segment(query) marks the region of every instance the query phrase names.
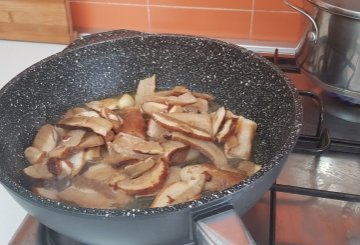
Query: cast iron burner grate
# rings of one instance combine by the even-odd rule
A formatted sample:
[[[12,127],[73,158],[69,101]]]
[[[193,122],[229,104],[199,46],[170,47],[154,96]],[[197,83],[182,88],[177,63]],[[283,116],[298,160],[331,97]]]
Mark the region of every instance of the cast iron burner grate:
[[[300,135],[294,150],[296,152],[301,152],[313,154],[320,154],[326,151],[335,151],[339,152],[360,154],[360,141],[330,138],[328,130],[323,127],[323,123],[324,107],[321,98],[315,93],[308,91],[298,91],[299,95],[312,98],[318,105],[319,110],[318,113],[318,118],[317,127],[315,135]],[[276,212],[277,192],[280,192],[292,194],[306,196],[331,199],[343,201],[360,203],[360,195],[338,192],[301,187],[289,185],[278,184],[275,182],[270,190],[270,209],[269,232],[269,245],[276,245]],[[267,58],[270,60],[285,72],[300,72],[293,59],[289,58],[284,59],[278,58],[278,51],[276,48],[274,58]]]

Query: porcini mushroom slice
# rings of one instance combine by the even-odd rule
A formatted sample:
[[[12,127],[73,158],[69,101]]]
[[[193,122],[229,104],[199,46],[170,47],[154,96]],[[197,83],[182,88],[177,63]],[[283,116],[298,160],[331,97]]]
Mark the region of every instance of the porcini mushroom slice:
[[[46,157],[46,152],[40,150],[35,147],[29,146],[31,147],[26,148],[24,153],[26,158],[30,163],[31,164],[36,164],[44,162]]]
[[[167,111],[168,107],[167,105],[161,103],[153,102],[146,102],[142,104],[141,108],[143,112],[149,115],[153,115],[151,114],[155,113],[163,112]]]
[[[114,98],[108,98],[101,100],[97,101],[93,101],[86,103],[86,106],[96,111],[100,112],[104,107],[109,109],[112,110],[116,109],[117,107],[118,99]]]
[[[125,93],[125,94],[122,95],[118,101],[117,105],[119,109],[123,109],[129,107],[131,107],[135,105],[135,101],[133,97],[130,95]]]
[[[129,203],[132,199],[130,196],[120,190],[115,193],[114,198],[110,198],[105,196],[99,192],[89,188],[78,188],[73,185],[58,193],[58,198],[67,202],[74,203],[82,207],[93,208],[114,208],[123,206]]]
[[[33,147],[34,147],[42,151],[48,152],[55,148],[57,144],[58,140],[58,134],[54,126],[50,125],[51,124],[47,124],[43,126],[42,126],[37,133],[33,142]]]
[[[172,157],[177,151],[182,150],[187,150],[189,147],[186,145],[178,141],[167,140],[169,141],[162,142],[161,145],[162,146],[164,151],[163,158],[168,162],[171,164],[171,159]]]
[[[86,131],[82,129],[73,129],[75,130],[70,130],[64,133],[63,137],[62,138],[62,145],[69,147],[77,146],[82,140],[86,133]]]
[[[209,114],[189,113],[168,113],[165,115],[185,123],[188,125],[201,129],[211,135],[212,133],[212,125],[211,118]]]
[[[80,117],[65,118],[58,122],[59,125],[64,125],[71,126],[88,128],[94,131],[94,132],[103,136],[105,136],[111,131],[113,124],[104,118],[90,117],[78,116]]]
[[[194,92],[192,92],[195,97],[198,98],[204,99],[208,101],[212,101],[216,98],[214,96],[206,93]]]
[[[101,109],[100,115],[104,118],[108,120],[112,123],[113,127],[112,127],[115,132],[119,132],[122,124],[123,124],[123,119],[113,111],[105,107]]]
[[[117,172],[114,168],[109,165],[99,163],[101,164],[96,164],[91,166],[83,173],[80,175],[88,179],[97,180],[95,181],[107,183]]]
[[[163,186],[164,187],[165,187],[176,182],[177,182],[181,181],[180,176],[180,174],[181,168],[177,166],[172,166],[168,168],[168,174],[165,182]]]
[[[243,117],[239,117],[236,122],[235,135],[232,135],[229,139],[225,141],[224,148],[225,153],[228,158],[240,158],[244,160],[249,160],[251,156],[252,144],[256,133],[257,125],[254,121],[247,119]]]
[[[148,124],[147,130],[146,132],[147,136],[148,136],[153,140],[160,141],[160,143],[163,139],[163,135],[168,131],[166,129],[161,126],[156,122],[152,119],[149,119]]]
[[[128,156],[130,157],[134,156],[140,158],[144,156],[148,156],[148,155],[137,153],[133,150],[135,145],[137,144],[147,142],[143,139],[129,134],[123,133],[122,132],[117,135],[116,136],[113,142],[109,142],[108,144],[110,156],[111,156],[112,150],[124,156]]]
[[[83,151],[79,151],[81,152],[78,152],[69,157],[68,160],[71,163],[72,167],[71,175],[74,176],[76,175],[81,171],[85,164],[85,152]]]
[[[116,183],[117,187],[132,195],[142,195],[152,193],[157,190],[161,188],[166,179],[168,166],[165,161],[159,160],[154,167],[149,170],[142,175],[136,178],[123,180]]]
[[[232,119],[226,119],[222,127],[215,136],[217,142],[219,143],[223,143],[226,139],[228,137],[232,134],[234,129],[233,124],[234,126],[234,120]]]
[[[172,105],[168,111],[170,113],[180,113],[184,112],[184,107],[177,105],[173,105],[173,107]]]
[[[26,175],[34,179],[44,180],[53,178],[54,176],[49,170],[47,164],[35,164],[27,167],[23,170]]]
[[[156,86],[156,76],[154,75],[150,77],[139,81],[136,92],[135,99],[135,104],[138,105],[142,104],[144,102],[145,98],[153,94],[154,94]]]
[[[101,158],[101,147],[99,146],[95,146],[97,147],[91,147],[86,149],[84,158],[85,162],[90,161],[99,161]]]
[[[182,169],[180,173],[180,177],[182,181],[187,181],[191,180],[192,176],[200,173],[206,175],[206,181],[204,186],[204,190],[209,191],[221,191],[231,187],[243,180],[247,178],[247,175],[242,171],[235,172],[223,170],[217,168],[210,164],[199,164],[187,166]]]
[[[72,163],[71,163],[67,160],[53,159],[49,159],[49,160],[47,163],[48,168],[49,172],[50,172],[59,179],[65,178],[70,176],[72,172]]]
[[[190,180],[185,182],[184,181],[176,182],[165,187],[157,194],[151,206],[152,208],[157,207],[162,207],[170,205],[174,205],[180,203],[197,199],[202,191],[205,181],[205,177],[203,174],[199,174]]]
[[[221,169],[228,169],[229,167],[226,156],[225,156],[223,151],[217,146],[212,142],[195,139],[182,134],[177,132],[173,132],[170,134],[166,136],[170,138],[173,140],[179,141],[192,147],[198,150],[205,156],[217,167]]]
[[[77,151],[89,148],[94,147],[100,146],[105,144],[105,142],[104,138],[94,133],[90,132],[86,134],[82,141],[78,145],[73,147],[73,151]]]
[[[122,125],[120,129],[121,132],[133,135],[144,139],[146,135],[146,123],[144,119],[142,114],[138,108],[132,107],[133,108],[128,108],[120,115],[123,119],[123,121]]]
[[[225,108],[223,107],[219,107],[212,115],[212,131],[213,135],[216,135],[218,132],[225,118],[226,112]]]
[[[207,132],[206,132],[202,129],[190,125],[186,123],[171,117],[169,115],[162,113],[154,113],[152,116],[153,119],[163,127],[170,130],[175,131],[177,131],[185,134],[189,136],[194,138],[206,140],[210,140],[211,139],[211,135]]]
[[[193,104],[185,106],[183,110],[187,112],[197,113],[206,114],[208,113],[209,108],[208,101],[204,99],[198,98],[197,97],[197,102]]]
[[[160,144],[159,142],[155,141],[143,141],[145,142],[141,142],[134,144],[133,149],[133,151],[142,153],[147,154],[152,154],[150,155],[157,154],[161,154],[164,152],[163,148]]]
[[[84,108],[80,107],[74,107],[76,108],[72,108],[67,111],[64,115],[64,118],[69,118],[74,116],[78,114],[83,112],[87,112],[88,110]]]
[[[150,158],[149,158],[142,161],[124,167],[123,172],[125,174],[131,179],[136,178],[143,174],[150,169],[155,165],[155,163],[154,159]]]
[[[181,105],[179,106],[189,105],[197,102],[196,98],[189,92],[187,92],[178,96],[161,96],[155,95],[149,96],[146,98],[145,99],[146,102],[153,102],[162,103],[168,105]]]
[[[181,86],[175,86],[173,89],[161,91],[155,92],[155,95],[160,96],[178,96],[187,92],[189,92],[189,89],[185,88],[187,87]]]

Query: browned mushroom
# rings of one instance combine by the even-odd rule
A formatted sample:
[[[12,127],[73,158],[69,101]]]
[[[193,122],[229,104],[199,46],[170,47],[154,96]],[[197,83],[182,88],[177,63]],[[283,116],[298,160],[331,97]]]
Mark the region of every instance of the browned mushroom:
[[[185,123],[188,125],[201,129],[211,135],[212,133],[212,125],[211,118],[209,114],[189,113],[167,113],[166,116],[173,118],[177,120]]]
[[[180,113],[184,112],[184,107],[183,107],[179,105],[173,105],[173,107],[172,105],[168,111],[170,113]]]
[[[119,131],[129,134],[139,137],[143,138],[144,139],[146,135],[146,123],[144,119],[142,114],[139,109],[135,107],[130,107],[132,108],[127,108],[123,110],[121,116],[123,119],[123,123]]]
[[[230,167],[228,164],[226,156],[225,156],[223,151],[212,142],[210,141],[205,141],[192,138],[177,132],[173,132],[170,134],[166,136],[170,138],[173,140],[179,141],[192,147],[198,150],[205,156],[210,159],[213,164],[217,167],[221,169],[229,169]]]
[[[136,178],[143,174],[150,169],[155,165],[155,162],[153,158],[148,158],[144,160],[124,167],[123,172],[125,174],[131,179]]]
[[[85,152],[83,151],[81,151],[74,154],[68,158],[68,162],[72,163],[71,164],[72,169],[71,174],[73,176],[77,175],[82,169],[85,165]]]
[[[241,181],[247,178],[247,175],[242,171],[235,172],[223,170],[217,168],[210,164],[198,164],[194,165],[190,165],[183,168],[180,173],[180,177],[182,181],[187,181],[191,180],[192,176],[200,173],[205,174],[206,178],[205,187],[204,185],[204,190],[209,191],[221,191],[237,184]]]
[[[97,147],[90,147],[86,149],[84,158],[85,162],[90,161],[97,161],[101,160],[101,147],[99,146],[95,146]]]
[[[168,140],[160,144],[163,148],[164,152],[163,156],[164,160],[171,164],[173,155],[180,150],[187,150],[189,147],[186,145],[182,143],[177,141]]]
[[[117,153],[122,155],[124,156],[133,157],[139,159],[144,159],[148,157],[149,157],[149,155],[135,152],[134,149],[134,145],[146,142],[144,139],[128,134],[124,133],[119,133],[115,138],[113,142],[110,142],[107,144],[109,153],[110,156]]]
[[[198,97],[196,103],[189,105],[185,106],[183,109],[184,110],[179,112],[187,111],[186,112],[200,113],[204,114],[208,113],[209,107],[208,101],[204,99]]]
[[[225,108],[224,107],[220,107],[213,113],[212,114],[212,132],[214,136],[217,134],[225,118],[226,112]]]
[[[234,126],[236,122],[236,120],[230,119],[226,119],[221,128],[215,136],[216,140],[218,143],[222,143],[226,141],[226,139],[232,135],[235,128]]]
[[[55,148],[59,139],[58,134],[54,126],[50,125],[51,124],[47,124],[43,126],[42,126],[37,133],[33,142],[33,147],[34,147],[42,151],[48,152]]]
[[[31,164],[35,164],[42,163],[45,161],[46,157],[46,152],[44,151],[42,151],[35,147],[29,146],[31,147],[26,148],[24,153],[26,158],[30,163]]]
[[[26,175],[34,179],[39,179],[41,180],[50,179],[54,177],[54,175],[49,171],[48,166],[47,164],[35,164],[27,167],[23,170]]]
[[[189,89],[185,88],[187,87],[181,86],[175,86],[173,89],[161,91],[155,92],[155,95],[160,96],[178,96],[185,93],[189,92]]]
[[[123,119],[117,114],[113,111],[105,107],[101,109],[100,115],[104,118],[108,120],[112,123],[113,127],[112,128],[117,134],[120,130],[121,126],[123,123]]]
[[[204,99],[208,101],[212,101],[216,98],[214,96],[206,93],[194,92],[192,92],[195,97],[198,98]]]
[[[141,142],[134,144],[133,149],[133,151],[142,153],[147,154],[152,154],[150,155],[157,154],[162,154],[164,151],[163,147],[161,146],[159,142],[155,141],[143,141],[145,142]]]
[[[146,102],[141,105],[141,107],[142,111],[149,115],[152,115],[154,113],[166,112],[168,108],[168,106],[164,104],[155,102]]]
[[[225,154],[229,158],[240,158],[244,160],[248,160],[250,159],[253,141],[256,133],[257,125],[254,121],[247,119],[243,117],[239,117],[236,122],[235,135],[230,136],[225,142],[224,147]]]
[[[178,105],[182,106],[192,104],[197,102],[197,99],[189,92],[187,92],[178,96],[164,96],[152,95],[145,98],[145,101],[148,102],[153,102],[162,103],[168,105]]]
[[[140,105],[144,102],[147,97],[153,95],[155,91],[156,83],[156,76],[154,75],[150,77],[139,81],[138,86],[136,92],[135,99],[135,103],[136,105]]]
[[[161,207],[170,205],[174,205],[180,203],[193,200],[199,198],[200,194],[202,191],[205,181],[205,174],[197,174],[192,177],[189,181],[184,181],[176,182],[165,187],[157,194],[154,200],[151,205],[151,207]]]
[[[94,132],[103,136],[105,136],[111,131],[113,124],[107,120],[103,118],[93,117],[88,117],[80,116],[78,117],[66,118],[59,121],[58,124],[60,125],[64,125],[71,126],[88,128],[94,131]]]
[[[153,119],[163,127],[167,129],[180,132],[194,138],[206,140],[210,140],[211,139],[211,135],[207,132],[204,131],[204,130],[181,121],[176,119],[169,116],[171,114],[158,113],[154,113],[152,116]]]
[[[110,165],[99,163],[101,164],[95,164],[86,169],[87,170],[80,175],[84,177],[86,177],[85,178],[93,180],[104,183],[108,183],[108,181],[119,171],[117,171],[112,167]]]
[[[148,125],[146,133],[150,138],[150,139],[155,140],[160,142],[163,141],[163,136],[167,131],[167,129],[166,129],[161,126],[156,122],[152,119],[150,119],[149,118]]]
[[[108,98],[98,101],[93,101],[86,103],[86,106],[96,111],[100,112],[104,107],[109,109],[112,110],[116,109],[117,107],[118,100],[115,98]]]
[[[166,162],[159,159],[156,165],[142,175],[136,178],[123,180],[116,183],[116,187],[123,190],[129,194],[134,195],[134,194],[141,195],[152,193],[157,190],[161,188],[166,179],[168,166]]]

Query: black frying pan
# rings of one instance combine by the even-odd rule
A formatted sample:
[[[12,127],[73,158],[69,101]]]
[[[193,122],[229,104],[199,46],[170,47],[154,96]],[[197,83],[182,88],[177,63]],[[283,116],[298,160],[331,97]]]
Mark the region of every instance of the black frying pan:
[[[61,233],[90,244],[184,244],[193,241],[193,217],[201,217],[213,210],[220,210],[225,206],[232,207],[240,215],[249,209],[270,187],[279,173],[286,157],[291,151],[298,137],[302,115],[301,105],[291,82],[276,68],[264,59],[249,51],[232,44],[204,38],[174,35],[155,35],[124,31],[116,31],[90,36],[71,45],[67,49],[32,66],[10,81],[0,92],[0,154],[1,158],[0,173],[0,180],[12,196],[32,215],[45,225]],[[156,73],[159,88],[167,88],[182,84],[195,91],[213,94],[219,102],[236,113],[258,122],[258,130],[254,148],[254,160],[263,166],[259,172],[231,188],[202,198],[198,200],[169,207],[140,210],[106,210],[82,208],[49,200],[32,193],[23,178],[22,169],[28,164],[24,158],[23,150],[30,145],[36,132],[40,126],[48,122],[53,123],[68,109],[88,101],[95,100],[129,91],[134,91],[139,80]]]

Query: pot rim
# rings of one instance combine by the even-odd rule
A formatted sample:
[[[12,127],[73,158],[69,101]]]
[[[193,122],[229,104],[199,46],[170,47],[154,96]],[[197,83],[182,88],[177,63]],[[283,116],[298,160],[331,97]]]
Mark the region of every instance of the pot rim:
[[[226,45],[231,47],[248,53],[260,62],[264,62],[274,70],[284,81],[292,96],[294,103],[294,121],[287,139],[280,149],[269,162],[256,173],[248,178],[231,187],[219,192],[204,196],[199,199],[170,206],[156,208],[136,209],[127,210],[123,209],[105,209],[87,208],[70,205],[62,202],[52,200],[39,196],[22,186],[19,183],[0,171],[0,179],[3,184],[18,196],[31,202],[36,205],[40,205],[46,208],[63,213],[67,213],[76,215],[95,216],[101,218],[128,217],[155,215],[180,211],[187,209],[194,209],[209,203],[224,199],[239,191],[245,187],[250,185],[255,181],[262,177],[273,169],[285,157],[291,152],[295,144],[300,133],[300,129],[302,125],[303,114],[301,101],[291,80],[276,66],[265,58],[256,55],[251,51],[232,43],[215,39],[204,37],[188,35],[170,34],[152,34],[144,33],[144,35],[129,37],[125,38],[143,38],[155,36],[158,37],[169,37],[186,38],[218,43],[222,45]],[[38,67],[49,61],[62,56],[71,51],[71,50],[64,52],[60,52],[42,60],[29,67],[19,74],[4,86],[0,91],[0,97],[6,92],[7,88],[16,82],[17,78],[27,73],[27,71],[35,67]],[[98,43],[109,42],[116,42],[118,39],[110,39]],[[92,44],[78,47],[80,49],[98,44],[93,42]]]

